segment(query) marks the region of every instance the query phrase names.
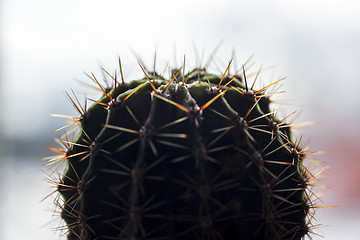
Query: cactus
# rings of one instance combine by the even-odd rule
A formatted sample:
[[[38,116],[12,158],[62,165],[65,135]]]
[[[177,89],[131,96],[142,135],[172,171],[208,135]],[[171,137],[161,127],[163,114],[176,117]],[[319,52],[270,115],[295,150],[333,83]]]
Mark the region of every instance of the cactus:
[[[50,148],[62,154],[57,157],[50,158],[48,164],[56,162],[66,162],[65,169],[56,185],[60,196],[57,201],[61,211],[61,216],[66,224],[68,239],[94,240],[99,239],[129,239],[134,240],[181,239],[226,239],[257,239],[265,240],[302,239],[311,232],[311,210],[313,206],[308,188],[314,176],[302,163],[305,152],[292,139],[291,126],[275,116],[278,111],[270,111],[270,94],[265,93],[268,88],[284,79],[277,81],[259,90],[254,90],[254,84],[248,85],[244,68],[241,74],[230,75],[229,71],[230,63],[223,74],[217,75],[209,73],[205,69],[197,68],[185,73],[184,69],[173,70],[169,78],[144,70],[145,78],[137,80],[118,82],[116,76],[111,76],[115,83],[113,87],[103,88],[94,75],[90,76],[103,92],[103,96],[89,108],[81,107],[77,98],[68,95],[81,116],[73,120],[81,127],[75,139],[66,134],[57,140],[64,146],[65,150]]]

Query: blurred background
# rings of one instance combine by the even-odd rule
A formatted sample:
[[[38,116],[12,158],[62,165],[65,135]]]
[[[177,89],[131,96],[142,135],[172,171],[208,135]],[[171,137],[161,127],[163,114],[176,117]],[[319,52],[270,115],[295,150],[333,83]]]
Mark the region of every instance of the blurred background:
[[[230,59],[234,58],[234,70],[254,54],[251,62],[255,62],[249,73],[256,73],[260,66],[265,70],[260,76],[259,86],[271,83],[283,77],[288,77],[282,89],[287,91],[276,98],[278,108],[285,101],[290,103],[288,114],[296,107],[299,115],[295,123],[314,121],[318,124],[297,130],[303,135],[302,142],[311,146],[310,150],[324,150],[326,154],[309,157],[328,163],[319,165],[319,169],[328,168],[320,185],[331,187],[331,189],[314,188],[322,200],[317,202],[317,206],[339,206],[335,208],[319,208],[315,217],[312,239],[359,239],[360,213],[360,147],[360,96],[358,92],[360,85],[360,5],[358,1],[304,0],[300,1],[288,0],[203,1],[177,0],[128,1],[110,0],[64,0],[60,1],[44,0],[0,0],[0,192],[0,240],[34,239],[39,240],[61,239],[61,235],[51,230],[60,223],[52,216],[54,207],[50,199],[40,202],[52,189],[45,179],[47,170],[40,159],[53,154],[44,146],[57,146],[53,140],[59,134],[50,132],[66,124],[65,120],[48,117],[49,113],[75,115],[75,111],[65,94],[73,89],[81,99],[85,99],[84,91],[91,91],[76,80],[87,82],[87,78],[83,72],[93,73],[101,79],[100,65],[112,73],[118,68],[117,61],[121,55],[126,80],[143,76],[135,60],[140,57],[146,65],[151,67],[156,53],[156,66],[159,71],[165,69],[166,64],[179,67],[186,55],[187,68],[203,65],[217,46],[222,42],[210,70],[216,73],[225,69]]]

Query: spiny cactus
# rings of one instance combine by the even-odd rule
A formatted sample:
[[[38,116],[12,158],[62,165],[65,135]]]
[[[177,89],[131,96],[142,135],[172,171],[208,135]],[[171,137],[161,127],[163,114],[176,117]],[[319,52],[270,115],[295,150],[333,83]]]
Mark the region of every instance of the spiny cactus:
[[[61,210],[61,216],[66,224],[68,240],[120,239],[140,240],[171,239],[177,240],[205,239],[245,240],[249,239],[270,240],[300,239],[309,234],[312,204],[308,183],[316,177],[302,164],[305,152],[292,140],[290,125],[283,119],[278,119],[270,107],[270,95],[265,90],[283,80],[277,81],[259,90],[254,90],[254,83],[250,87],[243,67],[240,74],[230,75],[229,64],[223,75],[215,75],[199,68],[186,73],[184,69],[174,70],[169,79],[156,73],[143,70],[146,76],[142,79],[118,83],[116,76],[111,76],[116,84],[111,88],[103,88],[93,74],[92,77],[104,94],[87,109],[81,106],[77,98],[68,96],[80,114],[73,121],[81,127],[76,139],[67,134],[57,139],[66,149],[50,148],[62,154],[49,159],[49,164],[66,161],[66,168],[56,184],[60,196],[56,201]]]

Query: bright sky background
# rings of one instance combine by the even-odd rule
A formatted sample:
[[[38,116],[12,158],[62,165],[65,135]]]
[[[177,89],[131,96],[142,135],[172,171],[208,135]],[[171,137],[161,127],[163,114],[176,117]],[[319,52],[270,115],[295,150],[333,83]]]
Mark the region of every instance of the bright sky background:
[[[116,68],[117,56],[121,55],[125,69],[133,69],[135,63],[130,47],[150,66],[156,50],[160,66],[170,59],[174,63],[174,45],[176,46],[177,64],[186,54],[189,64],[195,64],[192,43],[195,42],[200,53],[204,48],[206,58],[220,41],[224,40],[218,55],[224,66],[230,59],[232,50],[236,49],[238,66],[254,53],[257,65],[276,66],[273,71],[276,77],[288,76],[289,94],[300,104],[306,104],[316,98],[307,111],[313,111],[315,107],[327,110],[347,97],[348,102],[341,107],[351,109],[359,97],[354,94],[345,94],[346,89],[360,87],[356,78],[359,72],[360,48],[358,44],[360,36],[360,15],[358,11],[359,4],[355,1],[292,1],[286,0],[268,1],[264,0],[246,1],[167,1],[157,0],[153,1],[85,0],[74,1],[24,0],[2,0],[2,29],[3,99],[11,99],[11,104],[4,104],[5,112],[13,112],[4,116],[5,124],[13,125],[5,128],[7,134],[19,134],[32,135],[50,121],[43,113],[57,111],[65,100],[63,93],[71,88],[78,89],[79,85],[74,79],[86,80],[83,71],[99,73],[99,63],[111,72]],[[31,125],[20,124],[25,115]],[[337,98],[328,99],[327,92],[331,91]],[[141,70],[136,66],[134,72]]]
[[[216,57],[218,65],[225,67],[235,49],[239,68],[253,53],[256,62],[253,72],[261,66],[276,66],[261,76],[261,83],[266,84],[283,77],[288,77],[284,86],[286,92],[281,98],[302,106],[299,121],[319,120],[321,124],[304,132],[312,139],[312,145],[317,147],[330,146],[326,138],[335,134],[342,134],[340,139],[350,140],[353,144],[358,143],[360,128],[356,119],[360,118],[360,65],[360,2],[353,0],[247,0],[243,1],[227,0],[216,1],[162,0],[143,1],[99,0],[2,0],[0,4],[1,58],[0,100],[2,130],[6,138],[24,138],[30,141],[36,136],[48,136],[50,131],[63,123],[48,117],[47,113],[75,114],[64,93],[73,89],[81,94],[85,88],[73,79],[88,80],[82,71],[100,76],[99,64],[112,72],[117,68],[117,56],[121,56],[127,78],[142,76],[130,48],[134,50],[150,67],[156,50],[159,70],[163,69],[167,61],[181,65],[184,53],[189,67],[195,66],[194,41],[200,53],[205,48],[205,60],[222,39],[223,43]],[[360,223],[360,216],[354,220],[351,216],[338,212],[346,216],[344,221],[325,219],[326,224],[339,225],[335,228],[319,230],[327,239],[352,239],[356,227],[346,230],[346,224]],[[335,159],[334,155],[330,155],[329,159]]]

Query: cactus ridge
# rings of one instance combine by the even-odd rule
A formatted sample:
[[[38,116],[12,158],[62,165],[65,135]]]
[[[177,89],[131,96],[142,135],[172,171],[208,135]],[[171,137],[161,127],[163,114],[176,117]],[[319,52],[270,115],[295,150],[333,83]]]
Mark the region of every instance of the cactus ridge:
[[[68,239],[129,239],[133,240],[178,239],[263,239],[275,240],[286,239],[302,239],[310,233],[313,204],[309,183],[316,178],[303,164],[306,152],[300,148],[300,142],[292,141],[290,125],[283,119],[277,119],[276,115],[279,110],[270,111],[270,94],[265,93],[270,87],[279,83],[281,79],[259,90],[248,86],[244,68],[243,76],[228,74],[230,64],[222,76],[208,73],[205,69],[195,69],[185,74],[181,69],[175,70],[169,79],[156,73],[143,70],[146,75],[143,79],[119,83],[113,75],[114,87],[103,88],[94,75],[92,77],[104,95],[89,107],[82,107],[76,97],[67,96],[81,116],[73,120],[80,127],[76,139],[67,134],[57,140],[65,149],[49,148],[61,154],[48,159],[48,164],[66,162],[66,168],[57,184],[57,192],[61,195],[56,201],[61,210],[61,216],[64,221]]]

